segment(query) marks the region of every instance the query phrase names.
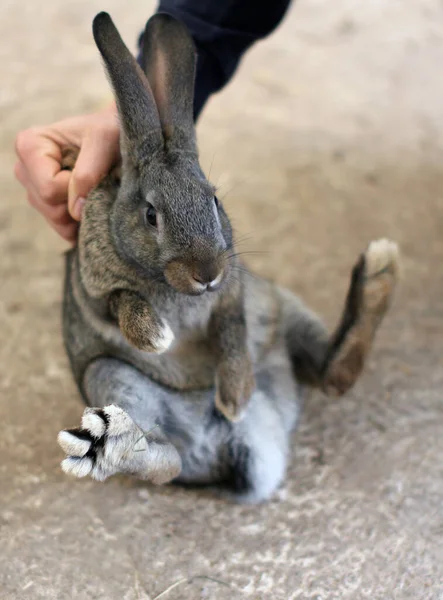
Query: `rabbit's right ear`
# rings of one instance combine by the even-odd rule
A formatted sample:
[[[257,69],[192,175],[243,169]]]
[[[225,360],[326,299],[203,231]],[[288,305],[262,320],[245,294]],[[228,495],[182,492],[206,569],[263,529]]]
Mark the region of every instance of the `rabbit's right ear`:
[[[151,17],[147,23],[142,42],[142,66],[151,87],[156,102],[165,141],[169,147],[183,151],[196,152],[195,131],[193,116],[193,108],[196,62],[196,49],[191,36],[184,24],[166,13],[157,13]]]
[[[124,43],[111,18],[106,12],[101,12],[93,20],[93,35],[97,46],[104,60],[105,66],[114,90],[121,124],[125,137],[125,141],[137,155],[141,158],[163,146],[164,142],[157,107],[148,81],[132,55]]]

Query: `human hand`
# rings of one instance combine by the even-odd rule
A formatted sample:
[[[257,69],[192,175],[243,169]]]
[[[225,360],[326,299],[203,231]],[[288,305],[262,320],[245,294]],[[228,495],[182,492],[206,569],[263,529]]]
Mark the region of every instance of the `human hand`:
[[[119,130],[116,107],[115,104],[97,113],[68,118],[49,126],[35,127],[19,132],[16,138],[16,151],[18,160],[15,166],[15,175],[26,190],[29,203],[41,213],[55,230],[67,241],[75,243],[78,226],[84,201],[89,192],[94,188],[119,160]],[[73,172],[61,170],[62,151],[68,147],[79,147],[79,154]]]

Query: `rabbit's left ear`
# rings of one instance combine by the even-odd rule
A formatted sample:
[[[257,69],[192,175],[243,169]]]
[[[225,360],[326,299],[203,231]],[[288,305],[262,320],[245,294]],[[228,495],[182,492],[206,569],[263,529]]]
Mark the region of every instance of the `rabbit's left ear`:
[[[147,153],[149,155],[163,147],[164,143],[159,117],[153,93],[145,76],[132,55],[124,43],[109,14],[102,12],[97,15],[93,22],[93,33],[96,44],[103,58],[114,92],[118,108],[122,129],[127,142],[141,156]]]
[[[142,43],[142,67],[147,77],[154,96],[158,111],[164,138],[168,146],[174,149],[196,152],[195,130],[193,116],[194,88],[196,64],[196,51],[194,43],[185,25],[168,14],[159,13],[150,18],[146,26]]]

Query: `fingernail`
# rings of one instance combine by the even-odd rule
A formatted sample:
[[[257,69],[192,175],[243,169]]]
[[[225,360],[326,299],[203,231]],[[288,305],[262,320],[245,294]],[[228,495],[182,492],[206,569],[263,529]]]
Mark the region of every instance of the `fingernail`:
[[[72,214],[73,218],[79,221],[81,218],[83,207],[85,203],[85,198],[81,197],[78,197],[75,202],[73,208]]]

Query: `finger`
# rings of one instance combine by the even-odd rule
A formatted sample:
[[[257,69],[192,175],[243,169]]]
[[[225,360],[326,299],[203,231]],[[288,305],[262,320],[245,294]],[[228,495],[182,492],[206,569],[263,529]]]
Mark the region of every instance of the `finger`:
[[[70,224],[65,226],[55,226],[51,224],[53,228],[58,234],[61,237],[71,245],[75,246],[77,242],[78,232],[78,223],[74,221]]]
[[[89,132],[83,141],[72,176],[68,193],[68,202],[69,210],[73,218],[79,220],[81,216],[81,212],[82,204],[89,193],[109,172],[119,159],[118,131],[106,129],[100,130],[94,129]]]
[[[16,179],[26,188],[28,188],[28,183],[26,170],[20,160],[15,163],[14,170],[14,174]]]
[[[16,150],[20,163],[17,175],[19,179],[27,189],[40,198],[43,204],[54,206],[66,202],[70,175],[69,171],[61,171],[61,147],[36,129],[30,129],[18,134],[16,141]]]
[[[42,214],[53,229],[65,240],[73,245],[76,243],[78,231],[78,223],[74,221],[68,212],[66,205],[61,205],[54,207],[47,206],[42,204],[40,199],[31,193],[28,193],[28,203]]]
[[[44,216],[54,230],[64,239],[73,245],[76,243],[78,231],[78,221],[73,220],[67,209],[67,205],[62,205],[55,207],[45,207]]]
[[[37,191],[30,180],[26,170],[22,162],[17,162],[14,168],[15,178],[21,183],[25,189],[27,193],[28,202],[35,208],[41,212],[41,202],[38,196]]]
[[[53,206],[48,205],[43,203],[40,198],[31,192],[28,192],[28,202],[37,210],[53,225],[64,226],[75,222],[70,215],[65,204]]]

